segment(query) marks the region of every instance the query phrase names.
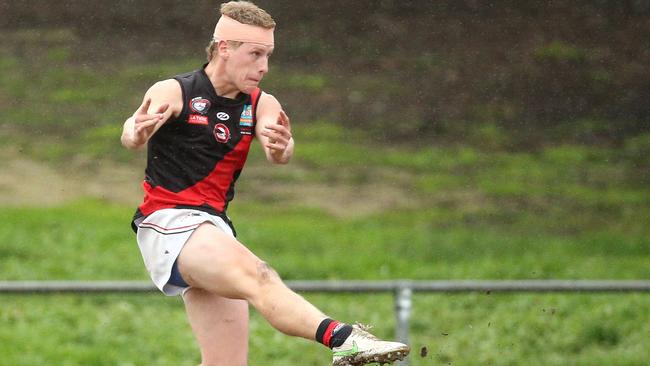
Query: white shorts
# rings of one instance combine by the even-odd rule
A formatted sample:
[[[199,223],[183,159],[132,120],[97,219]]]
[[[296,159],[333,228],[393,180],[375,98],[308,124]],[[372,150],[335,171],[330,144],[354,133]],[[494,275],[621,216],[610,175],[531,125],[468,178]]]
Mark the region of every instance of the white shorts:
[[[172,268],[183,247],[192,234],[202,223],[209,222],[226,233],[234,236],[232,229],[222,218],[199,210],[170,208],[157,211],[146,217],[137,224],[137,242],[143,258],[145,266],[153,282],[165,295],[172,296],[184,293],[190,287],[182,287],[169,283]]]

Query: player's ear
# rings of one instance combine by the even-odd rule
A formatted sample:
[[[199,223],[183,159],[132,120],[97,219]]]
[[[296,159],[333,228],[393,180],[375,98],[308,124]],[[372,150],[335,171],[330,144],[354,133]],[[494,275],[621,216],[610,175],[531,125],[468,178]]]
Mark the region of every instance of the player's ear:
[[[217,46],[219,57],[220,57],[224,59],[228,59],[230,51],[230,48],[227,41],[219,40]]]

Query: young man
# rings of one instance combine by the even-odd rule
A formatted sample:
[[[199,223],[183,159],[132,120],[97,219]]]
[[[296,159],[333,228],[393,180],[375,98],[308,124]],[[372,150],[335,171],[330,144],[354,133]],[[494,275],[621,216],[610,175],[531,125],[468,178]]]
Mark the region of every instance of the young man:
[[[200,347],[203,365],[239,366],[247,364],[248,324],[248,304],[253,305],[271,325],[283,333],[320,342],[333,350],[334,365],[361,365],[371,362],[390,362],[405,358],[410,348],[402,343],[381,341],[357,326],[348,325],[331,319],[285,285],[273,269],[236,240],[233,226],[226,214],[227,205],[234,195],[234,184],[243,168],[253,137],[257,137],[270,163],[287,164],[292,156],[294,147],[289,119],[274,96],[260,91],[258,85],[268,70],[268,60],[274,48],[273,34],[275,23],[269,14],[251,3],[232,1],[221,5],[221,17],[216,26],[213,39],[208,49],[208,63],[198,70],[155,83],[146,93],[142,105],[123,125],[122,144],[131,150],[147,145],[148,155],[144,186],[145,196],[134,217],[133,226],[146,267],[154,283],[166,295],[182,294],[190,323]]]

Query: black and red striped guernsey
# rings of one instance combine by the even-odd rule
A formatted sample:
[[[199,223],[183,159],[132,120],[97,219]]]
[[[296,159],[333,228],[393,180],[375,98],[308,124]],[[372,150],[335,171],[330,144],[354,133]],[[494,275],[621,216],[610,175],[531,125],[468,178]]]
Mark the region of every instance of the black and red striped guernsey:
[[[143,185],[145,194],[143,203],[138,207],[135,218],[146,216],[158,210],[166,208],[194,208],[224,217],[228,221],[225,212],[229,202],[234,198],[234,185],[244,166],[254,134],[256,121],[255,112],[261,92],[258,87],[251,95],[241,93],[234,99],[218,96],[205,71],[201,69],[174,77],[180,84],[182,91],[183,107],[179,116],[168,120],[151,138],[148,143],[147,163]]]

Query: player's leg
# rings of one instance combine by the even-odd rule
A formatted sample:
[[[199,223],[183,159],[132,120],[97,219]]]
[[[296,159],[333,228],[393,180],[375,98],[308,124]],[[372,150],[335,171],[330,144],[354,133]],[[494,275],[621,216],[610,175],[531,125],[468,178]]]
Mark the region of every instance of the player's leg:
[[[224,297],[244,299],[254,306],[271,325],[285,334],[316,340],[332,348],[334,352],[334,365],[361,365],[375,361],[390,362],[404,358],[409,352],[409,347],[401,343],[382,341],[361,329],[327,319],[325,315],[303,298],[288,288],[273,269],[231,236],[211,224],[202,224],[192,235],[185,245],[178,258],[179,270],[185,281],[193,287],[197,287]]]
[[[196,229],[185,245],[178,258],[179,271],[187,283],[193,287],[200,288],[224,297],[248,300],[273,327],[286,334],[314,340],[317,328],[326,317],[322,312],[286,286],[275,271],[229,234],[210,224],[205,223]]]
[[[243,300],[228,299],[198,288],[190,288],[183,296],[186,310],[189,321],[201,351],[202,366],[247,366],[248,342],[248,303]]]

